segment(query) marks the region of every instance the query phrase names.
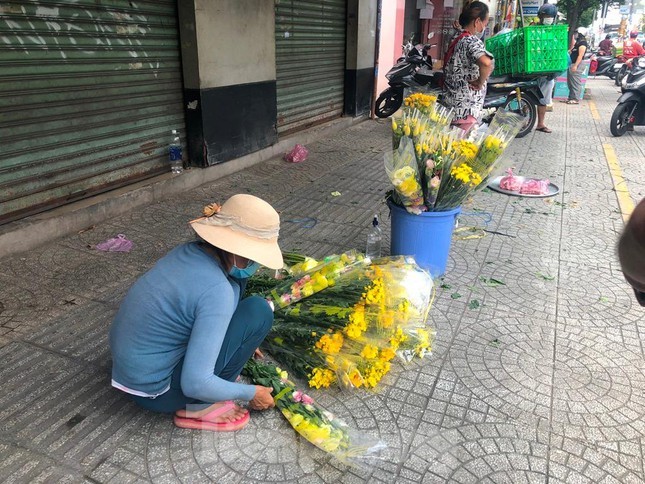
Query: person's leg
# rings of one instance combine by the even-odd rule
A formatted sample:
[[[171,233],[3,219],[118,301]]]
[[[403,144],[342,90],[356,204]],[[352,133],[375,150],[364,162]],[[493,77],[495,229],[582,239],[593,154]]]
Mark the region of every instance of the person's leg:
[[[581,75],[580,70],[574,70],[570,69],[571,79],[571,85],[569,95],[569,100],[578,104],[582,85],[581,80]]]
[[[213,372],[218,376],[229,381],[234,381],[239,375],[244,365],[253,355],[270,330],[273,323],[273,312],[266,300],[257,296],[251,296],[240,301],[231,319]],[[236,406],[230,410],[213,418],[207,416],[216,410],[227,402],[219,402],[212,404],[190,405],[182,407],[176,415],[181,418],[191,418],[195,419],[207,417],[209,421],[218,423],[227,422],[232,422],[244,417],[248,411],[243,408]]]
[[[155,398],[151,398],[132,395],[129,395],[135,403],[148,410],[161,413],[174,413],[176,410],[186,408],[187,405],[191,405],[199,402],[192,398],[186,397],[181,390],[180,379],[183,363],[183,358],[173,372],[169,390]]]
[[[574,73],[573,75],[572,67],[570,66],[567,71],[567,87],[569,92],[568,96],[568,100],[572,100],[572,91],[574,90],[573,83],[573,79]]]
[[[258,296],[251,296],[240,301],[233,315],[221,348],[219,356],[213,372],[220,377],[229,381],[234,381],[239,375],[244,365],[251,357],[269,332],[273,323],[273,312],[266,300]]]
[[[546,105],[544,105],[538,104],[537,109],[537,124],[536,129],[541,130],[539,129],[544,128],[546,127],[544,123],[546,111]]]

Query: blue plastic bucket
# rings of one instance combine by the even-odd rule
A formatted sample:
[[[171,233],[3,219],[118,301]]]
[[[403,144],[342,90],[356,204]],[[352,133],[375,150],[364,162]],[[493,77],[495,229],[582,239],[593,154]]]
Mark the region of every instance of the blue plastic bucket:
[[[457,217],[461,211],[461,207],[448,211],[424,212],[419,215],[410,214],[403,208],[388,201],[391,214],[391,255],[410,255],[414,257],[418,265],[429,272],[434,277],[439,277],[445,273],[449,253],[451,244],[451,240]]]

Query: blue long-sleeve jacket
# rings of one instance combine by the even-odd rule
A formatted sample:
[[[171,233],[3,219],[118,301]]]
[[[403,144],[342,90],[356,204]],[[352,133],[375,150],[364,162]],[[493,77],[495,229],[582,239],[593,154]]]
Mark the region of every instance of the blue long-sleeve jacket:
[[[186,396],[206,402],[214,402],[232,399],[251,400],[255,392],[255,386],[229,382],[214,375],[214,369],[228,325],[240,299],[240,285],[234,280],[229,278],[216,259],[202,250],[196,241],[175,248],[159,261],[131,287],[114,319],[110,331],[110,344],[113,360],[112,377],[113,381],[130,389],[150,395],[159,395],[168,389],[174,368],[184,358],[181,380],[182,391]]]

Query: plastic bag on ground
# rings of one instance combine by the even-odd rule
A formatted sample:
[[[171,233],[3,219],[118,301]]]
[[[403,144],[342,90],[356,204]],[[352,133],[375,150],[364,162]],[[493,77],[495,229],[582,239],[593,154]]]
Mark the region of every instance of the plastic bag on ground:
[[[308,157],[309,152],[307,148],[300,144],[296,144],[294,148],[290,151],[284,155],[284,160],[288,162],[297,163],[305,161]]]
[[[129,252],[133,247],[133,242],[127,239],[124,234],[119,234],[115,237],[107,240],[96,245],[95,248],[100,251],[111,252]]]

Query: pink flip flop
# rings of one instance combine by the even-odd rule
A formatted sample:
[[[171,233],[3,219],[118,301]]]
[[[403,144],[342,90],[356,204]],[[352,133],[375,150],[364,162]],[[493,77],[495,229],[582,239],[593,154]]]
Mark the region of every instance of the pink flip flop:
[[[228,422],[215,422],[214,420],[237,406],[231,401],[225,401],[223,405],[208,413],[199,418],[190,418],[174,416],[174,424],[178,427],[188,429],[201,430],[205,430],[223,432],[240,430],[246,426],[250,420],[250,415],[248,411],[244,416],[234,421]]]

